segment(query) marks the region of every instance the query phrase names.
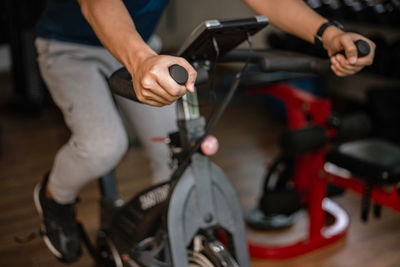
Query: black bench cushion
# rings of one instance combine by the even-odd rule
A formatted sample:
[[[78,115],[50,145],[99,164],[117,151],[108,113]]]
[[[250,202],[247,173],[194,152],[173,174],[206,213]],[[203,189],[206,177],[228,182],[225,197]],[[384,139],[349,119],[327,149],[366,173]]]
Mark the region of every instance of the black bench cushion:
[[[395,183],[400,181],[400,148],[397,146],[381,139],[365,139],[365,140],[349,142],[342,144],[336,149],[330,152],[326,156],[326,160],[340,167],[348,170],[354,174],[373,183]]]

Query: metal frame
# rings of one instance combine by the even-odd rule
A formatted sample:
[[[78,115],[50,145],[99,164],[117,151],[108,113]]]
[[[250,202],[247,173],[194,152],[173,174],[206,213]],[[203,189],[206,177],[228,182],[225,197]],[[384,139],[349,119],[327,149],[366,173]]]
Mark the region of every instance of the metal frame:
[[[240,201],[233,186],[222,170],[210,161],[206,156],[196,153],[191,158],[191,163],[177,182],[169,199],[167,217],[168,248],[170,252],[173,266],[188,266],[187,247],[199,231],[203,231],[219,229],[224,230],[229,234],[232,251],[230,252],[240,266],[249,267],[249,256],[245,228]],[[177,102],[178,125],[181,139],[185,151],[190,151],[193,142],[204,134],[205,128],[205,119],[200,115],[196,93],[188,93]],[[99,183],[102,196],[102,229],[110,225],[110,214],[122,203],[117,190],[114,171],[101,178]],[[144,256],[149,261],[149,265],[154,264],[153,259]]]
[[[205,156],[197,153],[192,156],[190,166],[187,168],[173,190],[168,208],[167,225],[169,240],[169,247],[171,254],[171,258],[174,266],[188,266],[187,247],[195,235],[201,230],[221,228],[227,231],[231,234],[233,247],[232,256],[235,258],[239,265],[244,267],[249,266],[249,258],[241,206],[236,192],[232,184],[222,171]],[[180,133],[186,134],[180,138],[186,140],[182,143],[188,145],[184,149],[189,150],[192,142],[204,134],[205,121],[200,115],[197,96],[196,93],[188,93],[178,101],[178,124],[180,128]]]

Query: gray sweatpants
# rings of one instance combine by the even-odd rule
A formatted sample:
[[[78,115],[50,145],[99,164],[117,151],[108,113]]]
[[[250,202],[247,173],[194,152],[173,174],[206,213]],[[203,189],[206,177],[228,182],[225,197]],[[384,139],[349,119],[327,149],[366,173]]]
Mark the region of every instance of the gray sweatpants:
[[[135,131],[145,149],[150,162],[154,180],[159,181],[167,178],[170,175],[168,149],[165,144],[152,142],[150,138],[164,136],[175,128],[175,110],[174,105],[158,108],[147,106],[116,96],[114,100],[106,82],[106,78],[121,65],[105,48],[38,38],[36,42],[40,70],[53,99],[63,113],[64,119],[72,134],[69,140],[57,153],[50,174],[49,187],[56,201],[60,203],[70,203],[74,201],[79,191],[84,185],[106,173],[116,166],[127,149],[128,145],[127,135],[116,105],[126,116],[126,120]]]

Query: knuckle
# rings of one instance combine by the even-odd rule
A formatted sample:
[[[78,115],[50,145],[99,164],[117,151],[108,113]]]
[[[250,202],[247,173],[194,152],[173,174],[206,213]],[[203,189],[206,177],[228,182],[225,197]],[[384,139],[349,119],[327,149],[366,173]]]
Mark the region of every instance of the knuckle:
[[[170,93],[171,93],[171,95],[175,98],[177,98],[181,95],[180,94],[179,90],[173,89],[172,89]]]
[[[163,86],[163,90],[167,92],[169,95],[174,96],[175,96],[176,92],[175,88],[170,86],[169,87],[165,86]]]
[[[177,61],[181,64],[187,65],[188,64],[186,60],[182,57],[177,57]]]
[[[150,88],[152,84],[152,82],[151,78],[150,78],[146,76],[147,77],[144,77],[141,81],[141,86],[144,88]]]
[[[346,40],[347,41],[353,41],[352,35],[348,33],[343,33],[342,36],[342,38]]]
[[[182,87],[176,87],[171,90],[171,94],[176,98],[178,98],[184,95],[185,91]]]
[[[138,100],[141,102],[145,102],[145,97],[144,99],[143,95],[137,95]]]
[[[354,46],[349,47],[347,50],[349,53],[356,53],[357,51],[356,47]]]
[[[148,99],[149,98],[151,94],[149,90],[143,90],[142,93],[143,98]]]
[[[177,100],[179,97],[177,96],[169,96],[167,99],[167,100],[169,103],[170,104]]]
[[[197,72],[193,71],[192,70],[189,74],[189,76],[192,81],[196,80],[197,76]]]
[[[179,57],[178,60],[178,64],[182,65],[181,66],[185,67],[185,69],[189,70],[189,73],[192,69],[192,66],[189,64],[187,60],[181,57]]]
[[[158,74],[158,69],[155,65],[153,66],[149,69],[149,73],[154,76],[157,76]]]

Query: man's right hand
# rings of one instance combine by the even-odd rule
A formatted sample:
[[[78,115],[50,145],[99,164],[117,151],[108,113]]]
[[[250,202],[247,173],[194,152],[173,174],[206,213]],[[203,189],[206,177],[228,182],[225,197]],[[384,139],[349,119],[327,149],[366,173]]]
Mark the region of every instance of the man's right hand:
[[[134,89],[138,99],[142,103],[154,106],[162,106],[171,104],[179,98],[183,96],[187,91],[194,93],[194,85],[197,74],[193,67],[183,58],[171,56],[152,54],[147,54],[146,56],[138,57],[132,67],[128,69],[132,77]],[[171,76],[169,72],[169,66],[177,64],[185,68],[188,73],[188,81],[183,85],[179,85]]]
[[[81,7],[82,13],[91,26],[102,43],[118,61],[122,63],[131,74],[134,87],[138,100],[145,104],[156,106],[162,106],[171,104],[180,97],[184,95],[187,91],[194,92],[194,84],[196,77],[196,72],[193,68],[185,59],[171,56],[161,56],[156,54],[144,41],[137,31],[133,21],[122,0],[78,0]],[[184,85],[177,84],[169,74],[169,66],[177,64],[185,68],[189,75],[188,80]]]

